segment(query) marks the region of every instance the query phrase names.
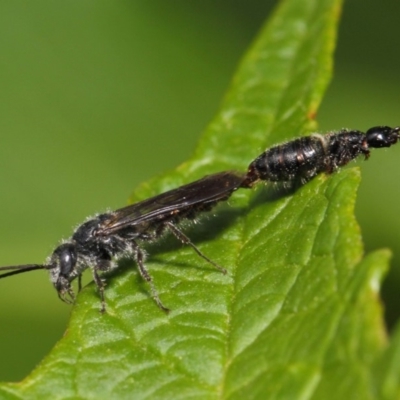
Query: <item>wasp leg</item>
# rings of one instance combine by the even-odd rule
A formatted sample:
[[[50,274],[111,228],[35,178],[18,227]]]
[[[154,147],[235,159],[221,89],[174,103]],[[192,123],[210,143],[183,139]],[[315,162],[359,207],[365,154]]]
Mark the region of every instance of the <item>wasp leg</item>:
[[[190,238],[185,235],[181,230],[177,228],[174,224],[170,222],[166,222],[165,224],[168,228],[174,235],[174,236],[184,244],[191,246],[196,253],[206,261],[212,265],[217,269],[223,273],[225,274],[227,273],[226,269],[220,266],[213,261],[200,251],[190,239]]]
[[[95,283],[98,288],[100,296],[101,301],[101,305],[100,312],[103,313],[106,311],[106,306],[104,294],[104,290],[105,284],[103,280],[98,273],[98,269],[99,269],[96,265],[93,269],[93,276]]]
[[[145,254],[135,242],[132,243],[134,254],[134,258],[138,266],[140,274],[145,281],[149,284],[153,298],[157,304],[159,308],[168,313],[170,310],[164,306],[160,299],[152,279],[144,264]]]

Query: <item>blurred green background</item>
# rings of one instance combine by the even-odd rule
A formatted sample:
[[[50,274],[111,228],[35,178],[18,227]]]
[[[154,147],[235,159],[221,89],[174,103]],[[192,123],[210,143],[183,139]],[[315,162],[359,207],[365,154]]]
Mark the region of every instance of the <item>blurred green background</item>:
[[[216,112],[221,99],[239,60],[276,2],[251,0],[245,2],[228,0],[192,2],[177,0],[172,3],[158,0],[147,2],[114,0],[62,2],[50,0],[0,2],[0,136],[0,217],[0,265],[43,262],[61,238],[70,236],[72,228],[94,213],[123,206],[136,185],[179,164],[190,155],[201,132]],[[400,1],[351,0],[345,5],[337,50],[334,78],[317,118],[322,131],[346,127],[364,130],[377,124],[400,125],[399,105],[400,35],[398,28]],[[42,358],[63,334],[71,308],[59,301],[46,273],[40,271],[0,281],[0,380],[17,380],[23,378]],[[363,172],[356,213],[363,232],[367,250],[390,246],[394,254],[391,273],[385,283],[383,295],[389,327],[396,321],[400,300],[400,218],[397,207],[400,200],[400,146],[391,149],[374,152],[369,163],[358,162]]]

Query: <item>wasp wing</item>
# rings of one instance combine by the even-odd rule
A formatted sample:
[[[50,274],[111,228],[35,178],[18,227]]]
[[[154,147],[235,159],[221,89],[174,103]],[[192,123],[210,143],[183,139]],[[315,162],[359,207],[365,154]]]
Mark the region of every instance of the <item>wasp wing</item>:
[[[110,218],[103,223],[97,234],[102,235],[109,235],[121,229],[148,222],[161,221],[176,216],[190,209],[206,206],[227,199],[233,192],[239,188],[244,180],[245,175],[232,171],[228,171],[206,176],[196,181],[126,207],[122,208],[110,213]]]

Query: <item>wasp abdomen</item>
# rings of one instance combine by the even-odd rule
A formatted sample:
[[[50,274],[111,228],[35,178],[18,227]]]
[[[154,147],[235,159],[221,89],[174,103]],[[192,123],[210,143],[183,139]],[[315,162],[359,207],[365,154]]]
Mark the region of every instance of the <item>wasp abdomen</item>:
[[[366,135],[358,131],[349,131],[343,130],[338,133],[329,133],[325,135],[315,134],[310,136],[299,138],[289,142],[275,146],[267,150],[254,160],[249,166],[247,179],[244,185],[251,186],[255,181],[262,180],[276,182],[290,183],[299,182],[304,183],[310,180],[321,172],[332,173],[339,167],[345,165],[359,155],[364,154],[367,158],[369,154],[368,144],[366,139]]]
[[[293,181],[299,177],[310,178],[315,175],[317,170],[323,168],[325,152],[324,144],[320,137],[316,136],[310,136],[308,137],[300,138],[287,143],[270,148],[263,153],[252,162],[249,167],[259,179],[275,182]]]

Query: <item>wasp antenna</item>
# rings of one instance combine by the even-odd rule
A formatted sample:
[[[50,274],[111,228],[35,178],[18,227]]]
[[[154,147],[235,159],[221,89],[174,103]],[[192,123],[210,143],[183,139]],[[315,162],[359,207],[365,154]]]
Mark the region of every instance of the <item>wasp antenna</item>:
[[[28,264],[28,265],[9,266],[1,267],[0,266],[0,271],[10,271],[5,273],[0,274],[0,279],[10,276],[18,274],[35,270],[44,269],[49,269],[52,267],[49,265]]]

